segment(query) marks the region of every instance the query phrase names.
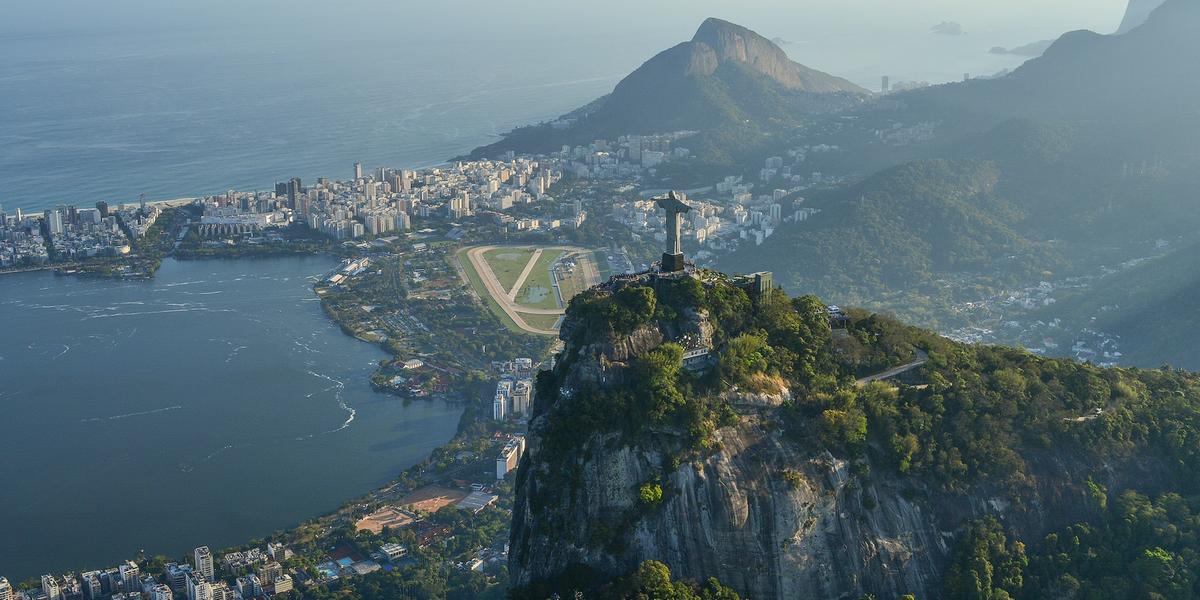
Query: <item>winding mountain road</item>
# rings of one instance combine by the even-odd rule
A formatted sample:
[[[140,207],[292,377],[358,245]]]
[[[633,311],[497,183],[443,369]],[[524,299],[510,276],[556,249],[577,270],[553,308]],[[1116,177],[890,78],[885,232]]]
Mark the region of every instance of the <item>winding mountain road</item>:
[[[864,386],[871,382],[889,379],[924,365],[928,360],[928,353],[920,349],[915,349],[917,355],[915,360],[910,362],[857,380],[856,385],[860,387]]]

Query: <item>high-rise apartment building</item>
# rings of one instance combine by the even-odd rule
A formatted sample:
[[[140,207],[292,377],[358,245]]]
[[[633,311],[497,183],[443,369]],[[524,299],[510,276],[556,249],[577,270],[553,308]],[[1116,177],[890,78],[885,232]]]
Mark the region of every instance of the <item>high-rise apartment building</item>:
[[[297,199],[302,192],[302,184],[300,178],[292,178],[287,185],[288,207],[294,209],[296,208]]]
[[[214,581],[214,561],[212,553],[208,546],[202,546],[194,549],[194,570],[208,582]]]
[[[54,209],[50,210],[46,210],[44,215],[49,233],[53,235],[61,235],[64,231],[64,223],[63,212],[58,209]]]
[[[61,600],[61,593],[59,584],[57,578],[48,574],[41,577],[41,586],[42,590],[46,595],[49,600]]]
[[[283,569],[281,564],[275,561],[271,561],[259,567],[258,571],[258,575],[260,582],[274,582],[277,577],[283,575]]]
[[[82,582],[83,594],[85,600],[100,600],[104,594],[101,579],[101,573],[95,570],[84,572],[79,576]],[[4,600],[1,596],[0,600]]]
[[[137,564],[131,561],[127,561],[119,566],[122,583],[123,591],[128,592],[140,592],[140,569]]]

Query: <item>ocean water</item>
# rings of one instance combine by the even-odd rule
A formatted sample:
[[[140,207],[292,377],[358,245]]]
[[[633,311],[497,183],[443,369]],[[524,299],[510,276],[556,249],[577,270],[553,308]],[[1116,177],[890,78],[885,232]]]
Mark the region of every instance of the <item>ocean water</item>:
[[[314,278],[336,265],[330,258],[309,257],[235,261],[165,262],[155,281],[109,281],[31,273],[0,276],[0,529],[0,573],[15,581],[46,572],[109,566],[142,550],[176,557],[202,544],[217,548],[239,544],[322,513],[389,480],[453,436],[461,409],[442,402],[405,402],[370,390],[369,377],[383,351],[345,335],[323,313],[311,287]]]
[[[280,28],[203,27],[70,29],[57,33],[0,33],[0,205],[11,214],[17,208],[39,211],[56,205],[133,202],[142,194],[154,200],[242,190],[270,189],[274,182],[298,176],[307,182],[319,177],[348,178],[356,161],[369,170],[379,166],[415,168],[439,163],[488,142],[516,126],[553,118],[609,92],[619,79],[659,51],[688,38],[705,15],[699,7],[667,28],[631,23],[640,29],[571,34],[571,20],[541,30],[519,29],[506,35],[503,25],[523,22],[518,15],[497,16],[495,32],[447,30],[443,35],[363,22],[353,30],[308,24],[285,36]],[[881,74],[899,80],[942,82],[961,78],[961,73],[988,74],[1021,64],[1023,57],[988,55],[991,45],[1014,46],[1058,35],[1055,28],[973,30],[964,36],[932,36],[925,25],[896,31],[846,25],[836,28],[759,17],[746,22],[768,36],[778,35],[790,41],[783,46],[793,59],[877,90]]]
[[[300,176],[307,182],[321,176],[349,179],[355,161],[369,170],[378,166],[417,167],[441,163],[519,125],[560,115],[610,90],[625,69],[611,53],[599,54],[576,73],[536,43],[499,43],[503,62],[460,44],[433,45],[401,38],[327,37],[315,40],[255,36],[254,32],[209,30],[0,37],[0,203],[11,214],[17,208],[39,210],[66,202],[89,207],[99,200],[118,202],[185,197],[234,190],[269,189],[274,181]]]

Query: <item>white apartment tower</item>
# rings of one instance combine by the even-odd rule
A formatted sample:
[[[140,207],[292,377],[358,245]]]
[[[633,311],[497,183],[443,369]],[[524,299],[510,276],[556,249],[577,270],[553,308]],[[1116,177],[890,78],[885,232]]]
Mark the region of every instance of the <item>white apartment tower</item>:
[[[213,582],[215,573],[213,556],[208,546],[202,546],[194,549],[194,563],[196,572],[202,576],[207,582]]]
[[[213,600],[212,586],[198,573],[193,573],[187,580],[187,586],[188,600]]]
[[[46,575],[41,576],[41,586],[42,590],[46,595],[49,600],[61,600],[61,594],[59,584],[56,578],[52,575]]]
[[[498,392],[494,398],[493,409],[493,414],[494,420],[505,420],[508,412],[507,409],[508,397]]]
[[[131,561],[127,561],[119,566],[119,570],[123,586],[125,592],[140,592],[140,569],[137,564]]]
[[[0,600],[12,600],[12,588],[8,580],[4,577],[0,576]]]
[[[44,218],[47,223],[47,228],[50,234],[55,235],[61,235],[64,231],[63,211],[56,209],[44,211]]]

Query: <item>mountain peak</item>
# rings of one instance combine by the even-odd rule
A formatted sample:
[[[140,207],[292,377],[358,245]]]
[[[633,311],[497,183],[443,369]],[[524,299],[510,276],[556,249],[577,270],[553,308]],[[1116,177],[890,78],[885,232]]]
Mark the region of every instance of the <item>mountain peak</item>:
[[[553,130],[548,126],[510,134],[501,142],[475,150],[474,156],[490,156],[499,151],[513,149],[545,151],[570,143],[625,135],[687,130],[716,131],[728,126],[753,129],[761,125],[796,122],[803,115],[856,104],[871,92],[847,80],[793,62],[779,46],[750,29],[716,18],[707,18],[692,38],[658,53],[620,81],[610,94],[569,116],[575,123],[565,131]],[[703,147],[698,152],[725,159],[745,148],[751,135],[732,145],[727,137],[710,143],[703,139],[692,142]]]
[[[710,17],[701,24],[692,40],[692,44],[704,44],[716,53],[718,61],[723,63],[733,61],[754,65],[779,63],[786,64],[790,62],[785,52],[768,39],[747,28],[719,19]]]
[[[756,37],[768,41],[757,33],[743,26],[721,19],[714,17],[708,17],[701,24],[693,37],[692,41],[707,43],[713,47],[723,33],[727,34],[742,35],[748,37]]]
[[[691,41],[685,45],[689,46],[694,57],[693,64],[708,65],[706,76],[720,64],[737,63],[769,77],[784,87],[793,90],[813,92],[826,92],[849,91],[863,93],[867,91],[845,80],[827,75],[792,61],[784,50],[765,37],[746,27],[714,17],[709,17],[700,25]]]

